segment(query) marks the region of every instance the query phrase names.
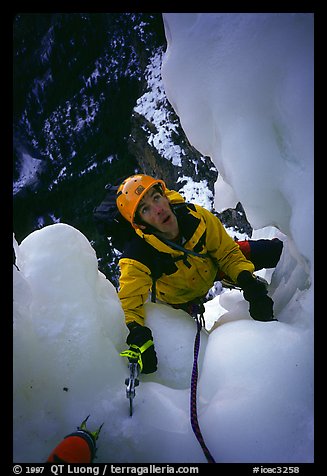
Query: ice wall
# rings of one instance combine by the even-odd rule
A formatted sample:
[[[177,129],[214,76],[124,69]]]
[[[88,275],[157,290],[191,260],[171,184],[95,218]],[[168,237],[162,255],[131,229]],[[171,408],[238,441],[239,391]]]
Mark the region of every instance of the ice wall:
[[[235,206],[237,201],[241,201],[252,226],[257,229],[269,225],[276,226],[293,240],[298,251],[312,264],[313,260],[313,29],[313,14],[306,13],[164,13],[163,17],[168,45],[162,67],[162,76],[167,96],[180,118],[182,126],[192,144],[202,153],[211,157],[220,174],[217,184],[215,201],[217,210]]]

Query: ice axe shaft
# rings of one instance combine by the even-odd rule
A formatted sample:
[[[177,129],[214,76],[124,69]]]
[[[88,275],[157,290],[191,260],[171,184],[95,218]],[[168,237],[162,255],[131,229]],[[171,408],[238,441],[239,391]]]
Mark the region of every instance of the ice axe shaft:
[[[130,406],[130,416],[134,415],[133,414],[133,398],[134,400],[136,394],[135,389],[139,384],[138,376],[139,374],[139,367],[138,363],[131,363],[130,361],[129,365],[130,377],[125,379],[126,389],[126,396],[129,400]]]

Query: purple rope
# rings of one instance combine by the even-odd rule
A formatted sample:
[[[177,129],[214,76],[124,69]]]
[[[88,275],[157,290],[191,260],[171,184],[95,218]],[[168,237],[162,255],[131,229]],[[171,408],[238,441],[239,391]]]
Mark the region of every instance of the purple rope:
[[[190,409],[191,423],[193,431],[197,439],[200,444],[208,463],[215,463],[215,461],[207,447],[204,441],[199,425],[197,415],[197,392],[198,370],[198,364],[197,364],[200,345],[200,334],[202,326],[201,320],[203,320],[203,315],[197,316],[192,316],[195,318],[197,325],[197,333],[195,338],[194,347],[194,359],[191,382],[191,390]]]

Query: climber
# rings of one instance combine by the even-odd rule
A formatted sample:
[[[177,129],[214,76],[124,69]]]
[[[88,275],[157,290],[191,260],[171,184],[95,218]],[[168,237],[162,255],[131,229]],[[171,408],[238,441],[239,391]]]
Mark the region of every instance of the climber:
[[[223,278],[242,289],[245,300],[249,302],[249,314],[255,320],[268,322],[274,320],[273,301],[268,295],[267,286],[253,274],[257,269],[275,267],[280,259],[283,243],[279,239],[242,242],[242,247],[229,236],[221,222],[215,215],[199,205],[187,203],[179,193],[168,189],[163,181],[144,174],[139,174],[126,178],[118,188],[116,201],[119,212],[133,227],[137,239],[126,248],[119,261],[120,273],[118,295],[122,304],[129,333],[126,341],[133,353],[139,352],[142,363],[142,373],[147,374],[157,370],[157,359],[151,330],[144,325],[145,312],[143,307],[148,298],[155,274],[155,294],[157,300],[188,311],[196,303],[203,300],[215,281]]]

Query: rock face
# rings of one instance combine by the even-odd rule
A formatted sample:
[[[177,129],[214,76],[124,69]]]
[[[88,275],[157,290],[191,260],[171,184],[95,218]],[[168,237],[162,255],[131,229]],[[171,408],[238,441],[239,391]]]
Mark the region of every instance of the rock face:
[[[14,20],[13,76],[14,98],[14,232],[18,243],[34,230],[58,221],[70,224],[78,229],[90,240],[98,255],[100,271],[117,284],[117,254],[108,244],[108,240],[99,234],[94,225],[92,211],[104,197],[106,184],[115,182],[120,177],[140,172],[160,177],[166,181],[168,187],[180,190],[191,179],[204,184],[213,205],[214,186],[218,173],[210,159],[202,156],[188,141],[173,110],[166,97],[161,79],[161,61],[166,45],[161,14],[129,13],[53,13],[47,14],[18,14]],[[228,220],[233,217],[233,213],[226,213]]]
[[[149,144],[148,140],[150,133],[155,133],[156,129],[154,125],[143,116],[135,111],[131,117],[131,133],[129,139],[129,151],[135,156],[140,168],[145,174],[152,175],[163,178],[169,187],[178,180],[178,170],[172,163],[165,158],[161,156],[157,149],[153,146]]]
[[[214,184],[217,179],[218,173],[209,157],[204,157],[190,144],[180,125],[174,139],[174,144],[180,147],[182,152],[181,163],[179,167],[175,165],[168,159],[159,153],[158,149],[149,143],[149,137],[151,133],[157,132],[155,126],[135,111],[132,115],[132,123],[131,134],[129,138],[129,150],[135,157],[141,170],[147,174],[162,177],[165,181],[168,187],[178,190],[182,187],[185,181],[182,180],[178,181],[181,177],[197,177],[197,182],[207,181],[208,188],[214,195]],[[171,109],[171,115],[178,119],[174,112]]]

